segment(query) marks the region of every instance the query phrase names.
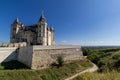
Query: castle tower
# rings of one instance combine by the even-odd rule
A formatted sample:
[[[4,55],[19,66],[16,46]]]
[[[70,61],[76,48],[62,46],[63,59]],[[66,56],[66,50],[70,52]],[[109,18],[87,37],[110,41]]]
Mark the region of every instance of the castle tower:
[[[53,27],[50,27],[51,37],[51,45],[54,45],[55,44],[54,37],[54,31]]]
[[[19,29],[21,26],[21,24],[18,19],[19,18],[15,19],[16,20],[12,23],[14,24],[11,24],[11,32],[10,39],[10,43],[19,42]]]
[[[43,11],[42,14],[39,20],[37,26],[38,24],[38,28],[37,33],[38,34],[37,39],[37,43],[41,45],[45,45],[46,47],[47,43],[47,25],[45,17]]]

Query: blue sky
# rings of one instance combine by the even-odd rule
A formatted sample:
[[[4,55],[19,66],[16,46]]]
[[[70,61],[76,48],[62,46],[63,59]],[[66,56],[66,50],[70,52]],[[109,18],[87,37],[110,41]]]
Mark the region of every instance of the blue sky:
[[[26,25],[29,25],[37,23],[41,15],[41,11],[44,10],[45,15],[47,22],[49,26],[51,25],[54,27],[55,31],[55,38],[56,44],[68,44],[87,45],[120,45],[120,0],[0,0],[0,43],[6,42],[4,43],[9,43],[10,31],[10,26],[15,19],[16,18],[18,17],[21,22]]]

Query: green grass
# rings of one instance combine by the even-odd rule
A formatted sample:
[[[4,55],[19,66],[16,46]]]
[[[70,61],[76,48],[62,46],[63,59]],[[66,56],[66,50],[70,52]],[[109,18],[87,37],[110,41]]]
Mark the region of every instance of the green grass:
[[[92,67],[92,66],[91,62],[85,59],[86,60],[74,61],[72,63],[66,64],[63,66],[59,68],[55,67],[52,67],[48,69],[40,70],[34,70],[26,69],[22,68],[21,70],[20,67],[18,71],[18,69],[16,70],[17,69],[9,70],[0,70],[0,80],[64,80],[64,79],[77,73],[78,72],[82,71],[90,67]],[[3,68],[1,65],[0,67]]]
[[[86,73],[79,76],[72,80],[120,80],[120,72],[114,71],[110,71],[112,72],[102,73]]]
[[[102,72],[112,71],[114,69],[115,70],[119,70],[120,72],[120,63],[119,65],[120,61],[120,50],[118,49],[108,49],[104,50],[89,50],[87,54],[88,54],[87,57],[87,58],[96,64],[99,68],[100,69],[97,71]]]
[[[120,80],[120,50],[118,47],[117,49],[113,48],[114,49],[99,49],[101,50],[97,49],[96,50],[94,49],[95,50],[89,49],[90,50],[84,49],[84,53],[86,54],[88,59],[89,59],[93,62],[97,64],[95,65],[98,65],[99,69],[97,72],[93,73],[86,73],[79,76],[78,76],[74,79],[72,80]]]

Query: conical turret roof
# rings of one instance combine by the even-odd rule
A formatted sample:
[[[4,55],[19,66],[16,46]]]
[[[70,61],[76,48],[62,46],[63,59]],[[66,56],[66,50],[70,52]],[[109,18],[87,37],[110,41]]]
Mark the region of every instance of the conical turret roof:
[[[45,23],[46,19],[45,21],[44,11],[42,11],[42,14],[39,20],[39,22],[44,21]]]
[[[20,23],[18,18],[17,17],[13,23]]]

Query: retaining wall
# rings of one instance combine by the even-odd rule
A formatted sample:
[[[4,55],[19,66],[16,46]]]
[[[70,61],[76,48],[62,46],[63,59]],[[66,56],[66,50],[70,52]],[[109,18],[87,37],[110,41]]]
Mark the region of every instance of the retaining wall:
[[[23,47],[19,49],[19,56],[18,60],[21,62],[25,64],[32,69],[41,69],[48,68],[52,63],[56,62],[57,57],[61,56],[61,58],[62,56],[65,62],[69,62],[74,60],[78,60],[83,58],[83,53],[82,55],[81,47],[79,46],[30,46],[28,47]]]
[[[32,69],[36,69],[34,70],[40,69],[49,68],[51,64],[56,62],[56,61],[59,56],[63,57],[63,58],[65,62],[70,62],[74,60],[79,60],[83,58],[83,56],[82,51],[80,46],[26,46],[24,47],[17,48],[15,47],[1,47],[0,50],[0,63],[3,62],[7,62],[13,60],[17,60],[21,62],[26,65]]]

